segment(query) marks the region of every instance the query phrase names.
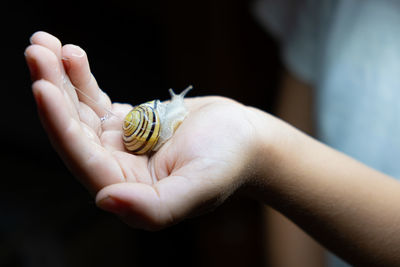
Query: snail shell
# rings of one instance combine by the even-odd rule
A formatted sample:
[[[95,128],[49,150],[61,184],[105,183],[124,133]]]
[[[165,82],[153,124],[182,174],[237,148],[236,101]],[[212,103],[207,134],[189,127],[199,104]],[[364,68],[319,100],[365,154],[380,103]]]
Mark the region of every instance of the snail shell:
[[[151,151],[156,151],[171,137],[182,122],[188,113],[183,100],[188,91],[193,88],[190,86],[177,96],[170,88],[171,101],[163,103],[158,100],[150,101],[134,107],[126,116],[123,125],[123,139],[126,149],[135,154],[144,154]]]
[[[140,105],[135,107],[126,115],[125,120],[123,124],[123,140],[126,148],[130,151],[137,154],[143,154],[151,150],[156,144],[159,138],[160,132],[160,120],[159,115],[157,110],[157,106],[160,102],[159,100],[155,100]]]

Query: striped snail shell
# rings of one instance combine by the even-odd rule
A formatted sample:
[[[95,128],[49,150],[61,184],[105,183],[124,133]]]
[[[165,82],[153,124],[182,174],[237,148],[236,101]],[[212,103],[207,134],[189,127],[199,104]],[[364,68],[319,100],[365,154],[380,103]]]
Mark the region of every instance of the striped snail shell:
[[[135,107],[126,115],[125,120],[123,124],[123,132],[124,130],[123,140],[126,148],[133,153],[139,154],[143,154],[151,150],[156,144],[159,138],[160,132],[160,120],[159,115],[157,109],[157,105],[161,102],[158,100],[154,100]]]
[[[123,125],[123,141],[127,150],[135,154],[144,154],[153,151],[157,151],[167,140],[171,138],[188,113],[183,100],[188,91],[192,89],[192,86],[188,86],[181,94],[177,95],[170,88],[171,101],[164,103],[157,100],[150,101],[134,107],[126,116]]]

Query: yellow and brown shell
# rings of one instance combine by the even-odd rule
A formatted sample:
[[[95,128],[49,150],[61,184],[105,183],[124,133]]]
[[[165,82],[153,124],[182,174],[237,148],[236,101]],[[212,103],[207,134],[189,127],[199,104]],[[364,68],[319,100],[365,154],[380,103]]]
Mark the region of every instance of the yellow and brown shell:
[[[157,143],[159,138],[161,126],[159,115],[157,110],[158,100],[153,100],[137,106],[132,109],[126,116],[123,125],[123,139],[126,149],[130,151],[135,154],[144,154],[152,150]]]
[[[157,100],[150,101],[140,105],[136,106],[127,114],[123,123],[123,141],[127,150],[128,150],[134,154],[144,154],[151,151],[157,151],[165,142],[169,140],[182,122],[186,116],[188,112],[184,104],[184,96],[193,88],[190,86],[177,95],[170,89],[171,100],[168,102],[161,102]]]

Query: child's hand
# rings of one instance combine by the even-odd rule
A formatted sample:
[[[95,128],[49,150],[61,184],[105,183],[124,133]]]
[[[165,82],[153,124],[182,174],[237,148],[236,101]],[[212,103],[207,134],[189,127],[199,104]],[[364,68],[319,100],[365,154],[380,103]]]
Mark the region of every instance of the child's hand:
[[[150,229],[158,229],[177,222],[185,218],[210,209],[219,204],[245,183],[256,172],[253,165],[256,155],[257,139],[249,109],[231,100],[219,97],[201,97],[184,100],[190,112],[172,138],[156,153],[151,156],[136,156],[126,151],[122,141],[122,119],[132,107],[126,104],[112,104],[109,98],[99,88],[94,78],[91,74],[85,52],[78,47],[70,45],[61,46],[59,39],[44,32],[38,32],[31,37],[32,45],[26,49],[26,58],[34,81],[33,90],[42,122],[55,148],[73,173],[92,193],[97,194],[96,201],[99,207],[117,214],[126,222],[135,227]],[[107,114],[107,109],[119,117],[111,116],[102,123],[100,119]],[[97,103],[76,91],[74,87],[78,88]]]

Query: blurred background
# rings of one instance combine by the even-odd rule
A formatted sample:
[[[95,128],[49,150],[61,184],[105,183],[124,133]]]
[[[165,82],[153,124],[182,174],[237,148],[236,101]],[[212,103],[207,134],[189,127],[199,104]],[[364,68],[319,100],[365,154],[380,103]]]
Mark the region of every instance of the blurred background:
[[[39,122],[30,88],[31,84],[23,53],[31,35],[38,30],[46,31],[58,37],[64,44],[73,43],[82,47],[88,54],[92,70],[100,86],[115,101],[136,104],[156,98],[163,100],[168,98],[168,88],[172,87],[179,92],[191,83],[195,88],[189,95],[223,95],[253,106],[272,112],[281,65],[278,58],[277,46],[252,17],[250,0],[211,0],[95,1],[15,1],[2,5],[3,15],[1,19],[2,35],[2,102],[1,107],[3,148],[1,153],[0,210],[0,266],[232,266],[265,266],[262,207],[252,200],[239,196],[234,197],[215,211],[202,217],[191,219],[165,230],[152,233],[129,228],[112,215],[97,209],[92,198],[68,171],[52,148]]]

